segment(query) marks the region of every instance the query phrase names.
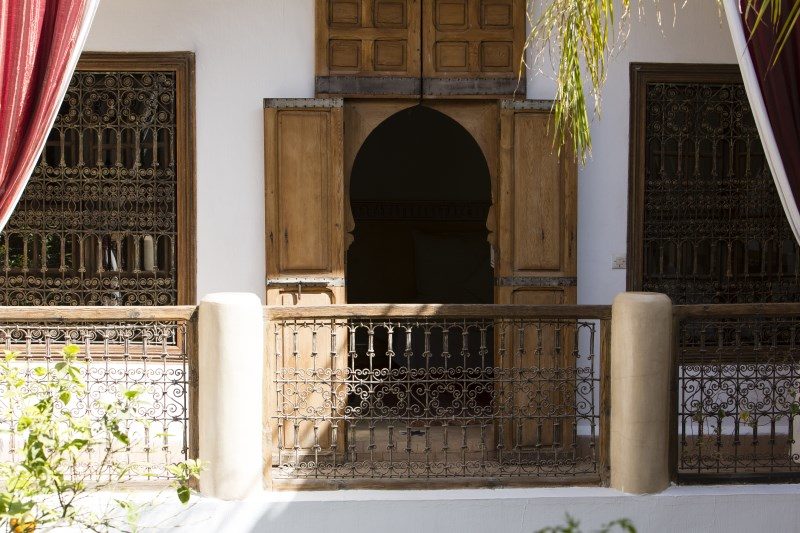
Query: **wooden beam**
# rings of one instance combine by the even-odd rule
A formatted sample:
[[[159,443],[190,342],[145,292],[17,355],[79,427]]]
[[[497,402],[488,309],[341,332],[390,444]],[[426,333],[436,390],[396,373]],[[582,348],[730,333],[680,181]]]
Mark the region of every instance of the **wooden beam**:
[[[611,307],[599,305],[554,305],[550,306],[540,305],[445,304],[353,304],[348,305],[313,306],[303,307],[273,306],[266,307],[265,312],[268,320],[292,319],[358,318],[434,318],[438,317],[457,318],[504,319],[513,318],[540,319],[608,319],[611,315]]]

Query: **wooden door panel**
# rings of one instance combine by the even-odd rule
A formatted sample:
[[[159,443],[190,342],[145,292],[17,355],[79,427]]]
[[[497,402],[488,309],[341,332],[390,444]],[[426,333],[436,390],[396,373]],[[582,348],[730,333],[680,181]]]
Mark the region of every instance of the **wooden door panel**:
[[[496,262],[496,302],[506,304],[539,305],[576,304],[576,237],[577,219],[575,158],[566,153],[559,154],[553,142],[549,108],[533,102],[507,102],[501,104],[499,191],[497,204],[499,257]],[[577,323],[570,321],[530,321],[523,326],[512,343],[514,357],[506,365],[516,381],[512,404],[516,414],[512,427],[505,429],[504,439],[521,450],[550,450],[554,455],[574,444],[574,410],[571,399],[574,394],[574,350]]]
[[[278,114],[276,131],[277,137],[277,189],[279,201],[277,205],[278,227],[278,239],[281,243],[279,254],[280,260],[279,268],[281,273],[298,272],[329,271],[331,267],[329,222],[330,216],[329,195],[331,188],[332,171],[327,152],[330,148],[326,142],[308,142],[312,139],[331,139],[331,128],[330,111],[293,111],[287,110]]]
[[[537,450],[546,453],[549,448],[554,454],[574,443],[573,415],[574,379],[572,369],[575,365],[574,355],[577,321],[541,321],[531,320],[515,328],[511,344],[513,358],[507,362],[516,382],[513,403],[515,414],[512,425],[505,430],[504,441],[522,450]],[[560,305],[570,298],[569,291],[543,288],[524,288],[509,291],[511,302],[518,305]]]
[[[363,95],[392,96],[418,95],[420,87],[420,0],[317,0],[316,91],[318,96],[334,95],[345,96]]]
[[[304,99],[290,100],[274,99],[265,101],[265,185],[267,276],[266,305],[307,306],[344,303],[344,255],[343,102],[339,99]],[[346,396],[344,374],[347,362],[346,335],[335,327],[336,338],[330,328],[300,321],[288,323],[268,323],[267,350],[268,383],[267,392],[269,398],[273,459],[277,459],[277,452],[291,450],[306,456],[318,448],[329,450],[334,443],[343,451],[345,432],[340,419]],[[344,25],[356,15],[346,2],[337,3],[336,20]],[[294,409],[303,409],[291,420],[285,416]],[[276,408],[280,410],[280,419],[274,418]]]
[[[564,258],[562,253],[564,218],[563,180],[561,174],[561,160],[557,157],[551,157],[553,149],[552,135],[548,130],[549,115],[541,113],[524,113],[515,117],[514,146],[526,146],[525,150],[515,150],[513,157],[514,174],[512,183],[514,202],[513,232],[522,238],[514,238],[514,271],[561,271]]]
[[[525,80],[519,76],[521,58],[524,50],[525,32],[525,0],[423,0],[423,34],[422,38],[423,54],[423,95],[430,97],[445,95],[466,95],[496,97],[500,95],[525,94]]]
[[[552,139],[550,109],[535,102],[505,101],[501,113],[501,146],[498,205],[498,239],[500,251],[496,272],[500,286],[523,287],[552,287],[570,294],[565,288],[574,287],[577,268],[576,245],[577,217],[577,171],[574,157],[564,149],[560,155]],[[576,303],[572,298],[563,303]]]
[[[282,334],[278,337],[268,336],[268,353],[275,361],[275,369],[283,373],[280,381],[269,394],[283,414],[299,409],[293,423],[284,420],[282,425],[273,424],[271,430],[273,441],[273,462],[277,461],[279,449],[285,454],[292,450],[311,457],[317,445],[325,451],[333,449],[332,444],[336,443],[336,449],[344,454],[346,431],[343,418],[347,394],[346,372],[348,330],[341,324],[333,325],[329,322],[307,323],[300,321],[292,321],[281,328]],[[298,292],[281,288],[276,304],[287,306],[315,306],[335,304],[337,296],[327,289],[314,289]]]
[[[267,283],[276,287],[283,283],[293,286],[301,283],[342,285],[343,281],[343,215],[342,100],[268,100],[265,109],[265,153]],[[267,301],[274,304],[274,298],[268,288]]]

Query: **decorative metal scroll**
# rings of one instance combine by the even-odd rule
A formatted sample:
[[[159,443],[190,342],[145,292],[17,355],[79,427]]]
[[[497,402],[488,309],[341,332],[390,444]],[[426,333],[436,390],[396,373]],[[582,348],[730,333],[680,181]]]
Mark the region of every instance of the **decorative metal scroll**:
[[[600,417],[596,322],[564,319],[518,319],[498,320],[430,318],[340,319],[309,318],[272,321],[267,335],[274,346],[273,421],[273,479],[455,479],[459,478],[568,479],[597,483],[600,479],[599,425]]]
[[[110,322],[95,321],[67,323],[3,323],[0,327],[0,349],[18,352],[15,362],[22,369],[28,392],[44,391],[44,384],[53,377],[52,371],[61,358],[60,351],[66,343],[78,344],[80,351],[78,359],[87,388],[85,395],[72,399],[69,404],[61,407],[77,417],[85,417],[99,429],[105,411],[104,404],[113,398],[122,399],[125,391],[136,389],[141,392],[138,410],[126,429],[131,444],[114,458],[115,463],[122,461],[125,468],[125,480],[149,481],[171,479],[166,466],[189,457],[189,377],[186,323],[174,321],[160,322]],[[116,481],[120,471],[117,466],[104,459],[106,451],[104,447],[92,449],[82,455],[72,474],[87,479]],[[16,461],[22,446],[23,434],[13,431],[21,413],[10,411],[0,393],[0,454],[5,461]],[[46,373],[34,372],[37,367],[47,369]]]
[[[770,480],[800,479],[800,444],[796,443],[800,429],[800,321],[797,317],[763,318],[754,316],[742,318],[683,319],[679,322],[677,363],[678,403],[678,479],[691,481]]]
[[[800,300],[800,252],[791,232],[769,171],[743,86],[739,84],[654,83],[647,86],[645,156],[646,162],[644,220],[644,247],[643,290],[666,293],[677,303],[783,302]]]
[[[0,305],[171,305],[177,303],[176,240],[176,76],[170,72],[96,72],[76,71],[39,162],[0,240]]]

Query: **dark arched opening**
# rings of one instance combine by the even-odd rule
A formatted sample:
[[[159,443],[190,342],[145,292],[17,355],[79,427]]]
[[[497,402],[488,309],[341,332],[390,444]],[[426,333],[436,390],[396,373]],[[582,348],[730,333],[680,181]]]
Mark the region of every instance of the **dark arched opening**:
[[[486,221],[491,203],[491,180],[487,163],[477,142],[460,124],[442,113],[424,106],[415,106],[393,115],[376,128],[366,139],[356,157],[350,179],[350,198],[355,226],[347,260],[347,299],[349,303],[493,303],[493,279]]]

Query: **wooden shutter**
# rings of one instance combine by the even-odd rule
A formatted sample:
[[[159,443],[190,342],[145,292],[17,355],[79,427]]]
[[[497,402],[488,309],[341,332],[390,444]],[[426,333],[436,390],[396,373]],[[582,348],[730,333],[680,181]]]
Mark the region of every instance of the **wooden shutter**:
[[[344,303],[343,192],[343,145],[342,103],[340,99],[314,99],[288,100],[272,99],[265,102],[266,239],[267,305],[312,305]]]
[[[265,101],[265,155],[267,287],[267,305],[308,306],[344,303],[343,112],[342,99],[313,99],[287,100],[274,99]],[[283,385],[278,392],[273,381],[269,379],[268,392],[272,398],[281,393],[283,403],[289,403],[302,395],[304,408],[308,413],[320,408],[330,410],[331,395],[346,395],[344,381],[334,378],[341,375],[347,365],[346,326],[333,327],[338,337],[333,337],[331,327],[316,328],[301,324],[285,325],[271,323],[267,333],[268,376],[274,376],[276,371],[306,373],[308,380]],[[267,422],[271,425],[273,461],[279,450],[295,449],[299,454],[313,454],[316,446],[330,450],[333,439],[343,451],[345,432],[328,420],[318,420],[312,417],[279,427],[272,423],[272,412],[267,412]],[[318,346],[324,356],[314,357]],[[331,419],[344,413],[330,412]],[[330,357],[332,349],[337,357]]]
[[[551,305],[576,303],[576,280],[577,172],[575,158],[565,149],[560,155],[553,139],[550,109],[534,102],[505,101],[501,103],[500,160],[498,209],[498,256],[496,266],[496,302],[506,304]],[[575,366],[574,355],[575,323],[544,323],[527,325],[524,332],[512,341],[513,358],[507,362],[508,366],[522,368],[569,368]],[[539,424],[530,419],[516,434],[505,434],[506,441],[522,448],[548,446],[560,449],[569,446],[573,439],[572,428],[568,427],[569,416],[564,416],[564,424],[551,421]],[[556,385],[549,382],[541,384],[536,394],[522,393],[514,400],[520,411],[533,415],[568,403],[563,399],[564,384]]]
[[[548,108],[531,101],[503,101],[501,105],[501,144],[498,209],[498,240],[499,254],[496,265],[497,288],[496,299],[499,303],[530,304],[576,304],[576,285],[577,171],[574,157],[565,150],[559,154],[553,139],[553,120]]]
[[[335,95],[370,95],[389,96],[418,95],[420,91],[420,0],[317,0],[316,92],[318,96]]]
[[[423,91],[426,96],[449,95],[483,95],[491,97],[500,95],[525,94],[525,79],[520,80],[518,75],[525,42],[525,0],[423,0]]]

